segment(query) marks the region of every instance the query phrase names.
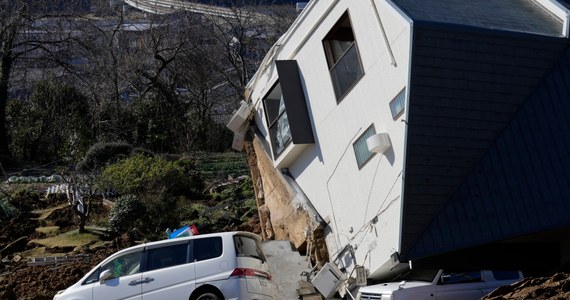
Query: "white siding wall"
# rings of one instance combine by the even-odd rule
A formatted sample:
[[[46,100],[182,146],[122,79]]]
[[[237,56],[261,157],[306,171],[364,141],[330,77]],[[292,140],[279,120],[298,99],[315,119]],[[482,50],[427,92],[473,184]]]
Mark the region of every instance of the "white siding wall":
[[[294,25],[289,37],[281,40],[285,43],[276,50],[276,59],[296,59],[299,65],[301,77],[304,82],[310,117],[313,124],[316,143],[308,147],[288,165],[289,170],[322,217],[330,219],[333,232],[326,238],[332,260],[338,251],[349,243],[356,248],[356,264],[364,265],[372,272],[388,259],[393,252],[398,251],[401,213],[400,195],[404,154],[405,114],[396,120],[392,119],[389,103],[407,84],[410,49],[410,23],[384,0],[375,0],[396,63],[394,67],[370,0],[313,0],[298,19],[303,21]],[[337,105],[322,44],[322,40],[336,22],[348,8],[365,75]],[[356,140],[373,123],[377,132],[389,132],[392,148],[386,155],[377,154],[359,171],[352,145]],[[277,80],[276,70],[273,63],[261,74],[253,87],[252,99],[256,104],[256,122],[263,134],[268,135],[261,100]],[[374,226],[369,222],[378,214],[378,221]],[[351,268],[355,262],[348,261],[347,268]]]

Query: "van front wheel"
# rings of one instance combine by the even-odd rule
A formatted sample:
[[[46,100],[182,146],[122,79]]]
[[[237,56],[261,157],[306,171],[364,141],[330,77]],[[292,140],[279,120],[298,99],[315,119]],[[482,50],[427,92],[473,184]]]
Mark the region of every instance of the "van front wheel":
[[[207,292],[200,295],[195,299],[198,300],[223,300],[223,298],[221,298],[216,294],[211,292]]]

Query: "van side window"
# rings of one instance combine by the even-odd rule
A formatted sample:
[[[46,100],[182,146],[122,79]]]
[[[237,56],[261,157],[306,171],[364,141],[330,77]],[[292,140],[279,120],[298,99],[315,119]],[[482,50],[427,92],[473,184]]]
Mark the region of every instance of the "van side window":
[[[445,271],[442,275],[440,279],[439,284],[454,284],[463,283],[478,282],[482,281],[481,271],[454,272],[449,272]]]
[[[234,238],[234,243],[236,250],[236,255],[239,257],[251,257],[259,259],[265,261],[265,258],[263,257],[263,253],[260,248],[261,248],[258,242],[254,239],[246,236],[236,235]]]
[[[223,252],[222,239],[221,237],[208,237],[210,238],[193,239],[194,251],[194,255],[195,261],[200,261],[215,258],[221,256]]]
[[[100,272],[100,268],[99,268],[93,272],[82,284],[83,285],[90,284],[98,281],[99,279]]]
[[[177,244],[175,245],[167,246],[148,250],[147,257],[148,266],[147,270],[150,271],[170,267],[187,263],[187,256],[188,244]]]
[[[519,272],[517,271],[511,271],[497,270],[493,270],[492,273],[494,278],[499,281],[506,280],[514,280],[519,279]]]
[[[106,270],[110,270],[113,274],[115,278],[121,277],[123,276],[136,274],[140,272],[141,254],[140,250],[137,252],[127,253],[115,258],[104,265],[97,271],[92,274],[83,284],[86,284],[98,281],[100,272]]]

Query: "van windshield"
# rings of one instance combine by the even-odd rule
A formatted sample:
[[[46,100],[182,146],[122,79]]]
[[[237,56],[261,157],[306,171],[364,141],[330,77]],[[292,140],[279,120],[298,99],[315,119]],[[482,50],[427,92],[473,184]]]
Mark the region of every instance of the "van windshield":
[[[239,257],[250,257],[265,261],[265,258],[261,249],[260,243],[255,239],[247,236],[239,235],[234,235],[234,242],[236,250],[236,255]]]
[[[439,270],[423,269],[412,269],[401,275],[392,281],[423,281],[432,282],[437,274]]]

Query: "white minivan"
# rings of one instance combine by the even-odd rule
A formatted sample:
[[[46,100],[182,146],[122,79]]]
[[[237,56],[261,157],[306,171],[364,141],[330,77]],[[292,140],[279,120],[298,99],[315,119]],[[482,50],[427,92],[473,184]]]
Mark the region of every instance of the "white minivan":
[[[177,299],[202,300],[241,299],[273,299],[273,283],[261,245],[260,236],[247,232],[223,232],[225,233],[206,234],[165,240],[138,245],[119,251],[101,262],[76,283],[65,290],[57,292],[53,300],[99,300],[122,299],[164,300]]]

